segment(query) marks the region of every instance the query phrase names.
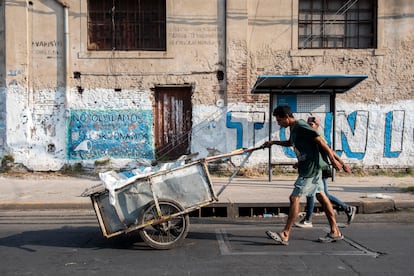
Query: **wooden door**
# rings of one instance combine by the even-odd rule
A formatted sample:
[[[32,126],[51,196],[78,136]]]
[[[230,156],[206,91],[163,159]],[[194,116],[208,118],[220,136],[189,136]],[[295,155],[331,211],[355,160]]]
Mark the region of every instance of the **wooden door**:
[[[155,142],[155,151],[157,160],[167,160],[176,159],[182,155],[189,154],[190,152],[190,143],[192,124],[191,87],[156,87],[155,92],[154,128]]]

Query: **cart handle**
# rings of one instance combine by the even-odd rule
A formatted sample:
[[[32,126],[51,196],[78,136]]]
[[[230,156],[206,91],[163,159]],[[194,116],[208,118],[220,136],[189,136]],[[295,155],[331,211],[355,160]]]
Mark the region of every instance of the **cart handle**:
[[[230,177],[227,183],[221,187],[221,188],[217,194],[217,196],[220,196],[222,192],[223,193],[226,188],[231,182],[236,174],[237,174],[247,161],[251,155],[253,151],[266,148],[264,145],[261,146],[249,149],[243,150],[243,153],[248,153],[245,157],[244,159]]]
[[[262,146],[246,149],[240,148],[242,149],[237,149],[228,153],[212,156],[206,157],[205,159],[206,161],[210,161],[220,159],[237,155],[240,155],[246,153],[250,153],[257,150],[266,148],[262,145]]]

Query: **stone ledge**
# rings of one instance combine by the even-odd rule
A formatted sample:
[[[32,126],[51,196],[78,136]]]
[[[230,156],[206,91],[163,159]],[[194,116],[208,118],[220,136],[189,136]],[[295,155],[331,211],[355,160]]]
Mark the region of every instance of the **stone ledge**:
[[[414,200],[395,200],[395,208],[398,209],[414,208]]]
[[[362,199],[360,203],[359,209],[359,213],[369,214],[386,212],[395,211],[396,207],[394,201],[390,199]]]

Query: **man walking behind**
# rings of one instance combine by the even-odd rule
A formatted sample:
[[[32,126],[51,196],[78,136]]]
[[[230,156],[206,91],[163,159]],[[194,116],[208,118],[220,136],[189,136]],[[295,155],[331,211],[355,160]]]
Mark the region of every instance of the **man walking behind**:
[[[332,176],[330,166],[328,169],[322,170],[322,179],[324,186],[324,192],[332,204],[337,206],[343,209],[348,219],[347,223],[350,224],[353,220],[356,214],[356,206],[350,206],[338,198],[333,195],[329,193],[328,186],[328,178]],[[295,223],[296,226],[302,228],[307,228],[312,227],[312,216],[314,208],[314,197],[306,197],[305,217],[299,222]],[[324,140],[323,135],[319,132],[320,122],[320,118],[316,116],[311,116],[307,118],[307,122],[313,129],[319,133]],[[351,172],[350,167],[343,162],[337,154],[333,151],[334,157],[342,164],[344,172]],[[325,162],[330,162],[324,158],[323,158]]]
[[[294,188],[290,196],[290,207],[287,221],[284,228],[281,232],[276,232],[268,231],[265,233],[279,244],[288,245],[291,230],[298,216],[300,200],[301,196],[315,196],[320,203],[325,213],[330,225],[330,232],[324,237],[319,238],[319,242],[334,242],[338,240],[342,240],[343,236],[337,225],[333,208],[329,200],[325,194],[322,179],[322,169],[328,166],[322,159],[319,151],[321,150],[325,152],[331,162],[332,166],[337,170],[343,169],[343,162],[338,161],[334,156],[324,139],[303,120],[294,118],[293,114],[289,106],[283,105],[275,108],[273,113],[279,126],[290,129],[290,138],[286,141],[268,141],[263,144],[264,147],[270,147],[275,144],[280,146],[293,147],[298,159],[298,177],[294,184]]]

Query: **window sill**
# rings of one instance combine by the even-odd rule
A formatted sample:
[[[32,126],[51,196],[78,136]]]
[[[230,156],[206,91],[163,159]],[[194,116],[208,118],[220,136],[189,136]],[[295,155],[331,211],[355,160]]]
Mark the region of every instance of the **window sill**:
[[[123,59],[172,59],[173,57],[168,55],[167,52],[161,51],[88,51],[84,52],[78,52],[78,58],[81,59],[118,59],[116,58]]]
[[[386,54],[386,50],[383,48],[379,48],[381,49],[303,49],[299,50],[299,49],[290,50],[290,56],[293,57],[301,57],[322,56],[327,55],[333,53],[338,54],[338,52],[355,51],[359,51],[363,54],[364,52],[366,55],[377,56],[383,56]]]
[[[325,54],[325,50],[323,49],[305,49],[301,50],[297,49],[298,50],[290,50],[290,56],[293,57],[299,57],[316,56],[322,56]]]

